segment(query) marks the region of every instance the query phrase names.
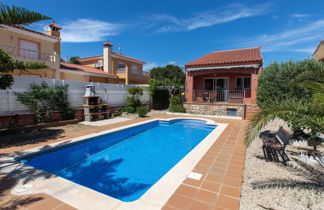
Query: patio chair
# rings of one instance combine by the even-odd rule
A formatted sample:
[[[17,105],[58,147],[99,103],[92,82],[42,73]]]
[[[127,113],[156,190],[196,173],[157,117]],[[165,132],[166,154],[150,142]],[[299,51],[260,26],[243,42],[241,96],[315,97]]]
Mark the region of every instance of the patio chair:
[[[290,160],[285,151],[286,145],[288,145],[293,135],[291,135],[282,127],[280,127],[278,131],[275,135],[271,135],[268,133],[267,135],[263,134],[264,135],[259,134],[263,142],[263,146],[262,147],[264,155],[266,159],[267,160],[279,162],[279,159],[277,154],[279,154],[282,160],[284,165],[286,165],[286,162]]]

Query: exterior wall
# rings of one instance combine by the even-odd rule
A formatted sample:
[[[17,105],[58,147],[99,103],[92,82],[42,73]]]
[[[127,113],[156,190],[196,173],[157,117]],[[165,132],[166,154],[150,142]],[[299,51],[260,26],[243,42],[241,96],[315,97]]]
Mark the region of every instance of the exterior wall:
[[[324,57],[324,41],[322,41],[317,49],[318,50],[314,53],[313,58],[318,61],[321,61],[319,60],[323,61]]]
[[[188,103],[184,103],[184,108],[185,106],[186,110],[188,113],[197,114],[214,115],[219,116],[227,116],[227,109],[236,109],[237,111],[237,117],[239,117],[244,118],[245,108],[245,106],[243,105],[227,104],[202,104]]]
[[[61,79],[64,80],[82,81],[85,82],[92,82],[109,83],[118,84],[118,78],[112,78],[96,76],[89,75],[77,74],[62,72],[61,73]]]
[[[127,60],[126,60],[119,58],[112,57],[111,60],[111,71],[110,73],[118,76],[119,80],[118,79],[118,83],[123,84],[147,84],[149,79],[149,77],[143,75],[143,64],[141,64]],[[98,63],[98,61],[102,59],[95,59],[81,62],[81,65],[89,66],[94,68],[94,64]],[[124,63],[128,68],[128,72],[120,73],[117,72],[118,68],[118,63]],[[136,72],[132,72],[132,67],[133,65],[137,65],[138,69],[138,71]],[[103,70],[104,67],[99,67],[101,68],[96,68]]]
[[[42,78],[48,78],[55,79],[56,70],[51,68],[47,68],[45,69],[34,69],[23,71],[19,70],[15,70],[11,73],[15,76],[32,76]]]
[[[209,78],[228,78],[228,90],[236,90],[236,77],[251,77],[251,89],[246,89],[244,103],[249,104],[256,104],[256,94],[258,75],[261,72],[262,68],[257,69],[245,69],[227,70],[223,69],[207,71],[187,72],[186,75],[186,99],[188,102],[192,102],[193,94],[193,90],[204,90],[204,79]]]
[[[19,48],[19,40],[24,40],[34,42],[38,44],[40,53],[44,52],[45,53],[52,53],[56,52],[57,46],[55,48],[55,43],[51,42],[52,41],[45,40],[31,36],[27,36],[27,35],[9,31],[5,29],[0,29],[0,45],[11,47],[15,47],[11,49],[15,49]],[[31,59],[27,59],[17,56],[13,58],[18,59],[24,61],[34,61],[44,63],[49,67],[57,70],[56,75],[56,77],[59,77],[59,69],[60,57],[58,53],[56,56],[56,60],[55,62],[51,62],[42,60]],[[60,78],[55,78],[58,79]]]

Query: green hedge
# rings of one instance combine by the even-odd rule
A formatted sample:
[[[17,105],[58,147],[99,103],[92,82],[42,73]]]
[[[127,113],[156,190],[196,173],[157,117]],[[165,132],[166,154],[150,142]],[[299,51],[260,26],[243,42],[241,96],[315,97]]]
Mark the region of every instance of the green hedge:
[[[271,64],[262,71],[258,81],[257,96],[257,103],[261,108],[266,107],[270,104],[282,101],[287,99],[303,101],[304,100],[310,100],[311,97],[308,91],[304,88],[298,86],[295,82],[295,78],[300,74],[311,69],[315,69],[318,68],[319,63],[312,60],[306,60],[299,62],[295,62],[275,63]]]

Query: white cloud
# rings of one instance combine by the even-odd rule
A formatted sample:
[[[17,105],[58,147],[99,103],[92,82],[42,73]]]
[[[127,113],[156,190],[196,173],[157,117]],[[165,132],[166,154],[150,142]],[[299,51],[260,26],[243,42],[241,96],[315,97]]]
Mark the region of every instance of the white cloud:
[[[171,62],[159,64],[155,62],[152,62],[144,64],[143,70],[146,71],[148,71],[152,69],[157,67],[161,67],[165,66],[169,64],[174,65],[176,65],[177,62],[175,61],[169,61]]]
[[[116,35],[120,33],[124,26],[124,25],[120,24],[116,24],[98,20],[86,19],[78,19],[78,20],[66,22],[67,23],[62,24],[62,28],[63,28],[61,32],[62,42],[94,42],[101,41],[105,40],[107,36],[111,36]]]
[[[148,63],[144,64],[143,69],[144,71],[148,71],[154,68],[160,66],[156,63],[152,62],[150,63]]]
[[[260,4],[252,6],[248,6],[241,4],[234,4],[226,7],[219,11],[206,11],[198,13],[188,18],[182,18],[184,19],[179,18],[169,15],[164,14],[156,15],[152,17],[154,23],[148,26],[158,32],[186,31],[194,30],[199,28],[213,26],[213,25],[225,23],[244,18],[258,16],[263,15],[268,13],[270,8],[270,3],[266,3],[264,4]]]
[[[322,19],[317,21],[310,23],[304,25],[293,29],[284,31],[279,33],[271,34],[266,34],[256,37],[249,38],[247,41],[243,42],[244,47],[257,46],[261,46],[264,52],[279,51],[283,51],[306,52],[310,52],[310,46],[314,45],[313,51],[317,47],[315,46],[317,42],[323,38],[324,30],[324,19]]]
[[[308,14],[304,14],[296,13],[291,15],[293,16],[291,17],[300,18],[304,18],[310,16]]]

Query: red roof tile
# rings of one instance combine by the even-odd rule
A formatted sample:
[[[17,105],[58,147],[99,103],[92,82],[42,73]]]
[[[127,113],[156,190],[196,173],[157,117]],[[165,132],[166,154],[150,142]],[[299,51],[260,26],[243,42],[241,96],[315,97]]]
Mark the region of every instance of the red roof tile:
[[[15,28],[26,31],[40,35],[41,35],[52,38],[59,40],[60,40],[60,38],[55,36],[53,36],[40,32],[26,28],[22,27],[23,26],[13,25],[4,25],[7,26]]]
[[[106,42],[102,44],[104,45],[102,46],[112,46],[114,45],[108,42]]]
[[[103,75],[117,77],[116,75],[110,74],[98,69],[91,67],[76,64],[64,63],[66,62],[61,62],[60,64],[60,68],[64,70],[76,71],[81,72],[92,73],[101,74]]]
[[[103,55],[96,55],[98,56],[93,56],[78,58],[78,59],[80,62],[88,60],[93,60],[102,59]],[[144,64],[146,62],[130,57],[122,54],[116,53],[112,53],[112,55],[113,55],[124,58],[129,59],[134,61],[139,62]]]
[[[262,57],[260,49],[260,47],[255,47],[257,48],[251,48],[241,49],[222,51],[212,52],[185,65],[187,67],[185,68],[192,67],[207,66],[211,66],[215,65],[219,66],[232,64],[247,63],[251,64],[252,63],[258,63],[256,64],[262,63]]]

